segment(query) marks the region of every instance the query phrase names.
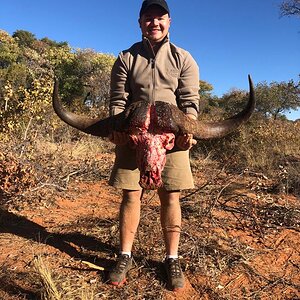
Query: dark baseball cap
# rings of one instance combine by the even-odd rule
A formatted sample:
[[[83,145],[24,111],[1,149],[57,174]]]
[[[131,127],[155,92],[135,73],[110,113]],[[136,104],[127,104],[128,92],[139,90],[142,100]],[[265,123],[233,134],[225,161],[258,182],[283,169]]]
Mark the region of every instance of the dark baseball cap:
[[[141,17],[149,7],[153,5],[157,5],[163,8],[169,15],[170,17],[170,13],[168,5],[166,1],[164,0],[144,0],[141,7],[139,16]]]

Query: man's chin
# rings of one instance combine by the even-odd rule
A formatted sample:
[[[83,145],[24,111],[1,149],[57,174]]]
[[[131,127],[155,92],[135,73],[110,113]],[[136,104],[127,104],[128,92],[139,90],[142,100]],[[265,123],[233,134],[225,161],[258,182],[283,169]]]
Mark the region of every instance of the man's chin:
[[[159,35],[160,36],[154,35],[149,35],[148,39],[152,42],[155,43],[160,43],[163,39],[163,37]]]

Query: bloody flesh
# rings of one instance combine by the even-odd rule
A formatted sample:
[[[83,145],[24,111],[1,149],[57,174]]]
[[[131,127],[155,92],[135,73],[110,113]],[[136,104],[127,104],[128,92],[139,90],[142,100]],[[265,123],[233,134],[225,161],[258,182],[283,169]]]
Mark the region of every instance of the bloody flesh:
[[[139,128],[137,133],[130,136],[136,148],[136,154],[137,164],[140,171],[140,179],[139,183],[143,189],[157,189],[163,185],[161,175],[166,162],[166,151],[171,150],[174,146],[175,135],[173,133],[159,132],[157,124],[157,115],[155,105],[150,105],[147,112],[146,118]]]

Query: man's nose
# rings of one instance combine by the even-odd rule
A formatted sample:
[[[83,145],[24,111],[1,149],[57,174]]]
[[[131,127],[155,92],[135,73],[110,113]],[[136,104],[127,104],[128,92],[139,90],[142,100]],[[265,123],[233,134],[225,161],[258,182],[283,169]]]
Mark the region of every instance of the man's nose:
[[[152,24],[154,25],[158,25],[159,24],[159,20],[157,18],[153,18],[155,19],[152,19]]]

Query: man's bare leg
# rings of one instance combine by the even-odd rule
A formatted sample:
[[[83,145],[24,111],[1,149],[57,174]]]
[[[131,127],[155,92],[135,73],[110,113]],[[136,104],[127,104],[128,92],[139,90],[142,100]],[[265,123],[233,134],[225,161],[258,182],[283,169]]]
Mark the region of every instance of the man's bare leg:
[[[178,255],[178,250],[180,237],[181,225],[181,209],[179,200],[180,196],[180,191],[173,191],[169,192],[163,188],[158,191],[161,203],[161,224],[164,236],[166,251],[166,255]]]
[[[113,285],[120,286],[126,281],[127,273],[131,268],[132,264],[131,251],[137,228],[139,224],[140,216],[140,203],[142,191],[136,190],[138,191],[123,190],[123,195],[120,210],[119,223],[120,221],[120,250],[121,254],[118,258],[116,265],[109,273],[109,280]]]
[[[169,192],[164,189],[160,189],[159,194],[161,202],[161,223],[164,236],[166,251],[166,255],[165,266],[167,274],[168,284],[169,288],[174,291],[180,291],[184,289],[185,284],[185,280],[180,264],[178,257],[178,250],[180,237],[181,227],[181,220],[180,193],[179,191],[175,191]]]
[[[140,215],[141,199],[142,190],[130,191],[132,190],[123,190],[123,196],[121,205],[120,210],[119,222],[120,230],[120,251],[127,252],[131,252],[132,247],[135,236],[139,223],[140,219]]]

